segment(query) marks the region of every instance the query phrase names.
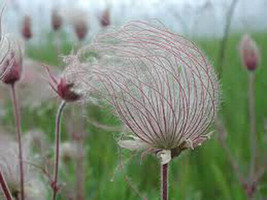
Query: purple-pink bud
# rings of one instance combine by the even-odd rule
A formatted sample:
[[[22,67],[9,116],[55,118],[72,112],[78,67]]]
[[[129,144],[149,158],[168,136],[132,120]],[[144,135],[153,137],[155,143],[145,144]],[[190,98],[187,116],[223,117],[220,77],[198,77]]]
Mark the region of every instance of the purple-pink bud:
[[[75,27],[74,26],[76,34],[79,40],[83,40],[86,36],[88,32],[89,28],[88,30],[88,26],[84,21],[80,20],[81,21],[76,22]]]
[[[7,84],[15,84],[15,82],[19,81],[21,77],[22,71],[22,60],[21,51],[18,56],[13,50],[10,55],[10,57],[7,57],[4,63],[4,70],[8,70],[5,73],[4,77],[3,77],[2,81]]]
[[[22,27],[22,36],[23,36],[25,40],[27,40],[31,39],[32,35],[31,24],[31,18],[29,16],[25,16],[24,19]]]
[[[61,28],[62,24],[63,21],[61,16],[59,15],[58,11],[54,9],[55,10],[52,10],[51,20],[51,24],[54,30],[55,31],[59,30]]]
[[[253,71],[258,67],[260,60],[260,53],[256,43],[249,35],[245,34],[242,38],[241,40],[240,47],[240,54],[242,62],[245,67],[247,67],[248,70]]]
[[[76,101],[80,99],[80,95],[73,91],[72,91],[74,84],[75,83],[67,83],[66,79],[64,78],[60,78],[60,80],[57,86],[58,95],[63,99],[67,101]]]
[[[68,102],[73,102],[79,100],[81,97],[81,95],[77,93],[73,90],[74,84],[73,82],[69,82],[63,77],[60,78],[59,81],[52,75],[48,67],[46,67],[47,72],[50,78],[49,84],[54,91],[64,100]]]
[[[110,25],[111,23],[110,15],[110,11],[111,10],[107,9],[105,10],[104,10],[99,18],[99,21],[102,27],[106,27]]]

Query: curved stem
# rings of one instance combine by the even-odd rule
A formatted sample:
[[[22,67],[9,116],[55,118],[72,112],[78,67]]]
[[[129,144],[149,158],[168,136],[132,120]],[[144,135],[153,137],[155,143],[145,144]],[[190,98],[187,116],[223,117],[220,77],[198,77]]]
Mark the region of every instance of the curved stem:
[[[60,135],[61,121],[61,117],[63,112],[64,106],[65,108],[66,102],[64,101],[62,101],[58,109],[56,117],[56,121],[55,138],[55,153],[54,170],[54,179],[52,184],[53,192],[53,200],[56,200],[56,197],[58,192],[58,188],[57,184],[58,178],[59,160],[60,148]]]
[[[21,132],[20,117],[18,105],[17,100],[15,84],[12,84],[11,87],[12,98],[13,106],[14,117],[16,122],[17,139],[18,141],[19,156],[19,160],[20,178],[21,200],[24,200],[24,175],[23,158],[22,145],[21,136]]]
[[[168,168],[169,164],[168,163],[166,164],[161,165],[161,200],[168,200]]]
[[[6,182],[2,173],[1,168],[0,171],[0,184],[2,188],[2,190],[7,200],[12,200],[12,197],[10,191]]]
[[[249,75],[249,111],[250,129],[250,146],[251,150],[250,167],[250,172],[249,177],[250,175],[250,181],[253,181],[255,170],[255,166],[257,154],[257,148],[256,131],[256,127],[255,108],[255,90],[254,92],[255,84],[255,73],[251,72]]]
[[[223,37],[220,43],[220,48],[218,52],[218,61],[217,66],[218,64],[218,70],[217,68],[219,79],[222,77],[223,70],[225,58],[226,49],[228,40],[230,27],[231,25],[232,19],[236,5],[237,5],[238,0],[233,0],[230,6],[226,16],[226,23],[224,29]]]

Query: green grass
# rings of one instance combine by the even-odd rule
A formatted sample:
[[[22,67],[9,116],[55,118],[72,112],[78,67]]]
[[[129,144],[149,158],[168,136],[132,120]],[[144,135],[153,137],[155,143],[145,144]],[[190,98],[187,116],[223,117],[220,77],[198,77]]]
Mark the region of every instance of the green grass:
[[[141,161],[140,156],[136,156],[125,166],[125,170],[121,171],[117,169],[119,161],[119,156],[118,147],[115,139],[118,132],[109,132],[93,127],[90,123],[86,123],[86,138],[84,142],[86,151],[85,156],[85,197],[89,200],[133,200],[140,199],[137,194],[133,191],[125,181],[125,175],[129,176],[131,180],[141,193],[150,200],[154,200],[159,199],[160,188],[159,187],[159,162],[154,156],[148,156],[145,160]],[[201,147],[193,151],[189,151],[182,154],[180,158],[174,160],[171,164],[170,177],[170,199],[195,200],[245,200],[246,196],[236,178],[235,173],[229,164],[225,153],[221,148],[217,140],[217,132],[211,140]],[[229,38],[226,54],[226,59],[221,82],[223,92],[222,96],[223,102],[222,108],[220,112],[224,119],[229,133],[227,141],[233,153],[245,174],[248,170],[249,154],[249,139],[248,102],[247,94],[248,88],[248,73],[241,64],[237,48],[240,39],[240,35],[234,35]],[[256,111],[258,138],[260,144],[259,148],[264,151],[264,126],[263,121],[267,116],[267,96],[266,92],[267,86],[267,33],[254,34],[253,37],[259,45],[262,57],[260,66],[256,73]],[[48,104],[36,109],[22,109],[22,123],[24,132],[32,128],[39,128],[49,135],[52,143],[56,106]],[[58,58],[53,48],[52,42],[48,42],[45,46],[38,47],[30,46],[28,49],[28,55],[37,60],[51,64],[60,65]],[[94,106],[87,106],[88,113],[88,120],[95,120],[102,124],[114,125],[118,125],[117,120],[109,114],[108,109],[100,109]],[[199,41],[198,43],[215,66],[219,47],[219,40]],[[61,178],[62,182],[66,181],[66,176],[70,180],[75,181],[74,168],[74,163],[70,163],[68,174],[63,173]],[[263,197],[267,198],[267,192],[266,187],[267,181],[265,177],[257,194],[257,198]],[[8,114],[4,121],[5,125],[12,125],[12,109],[8,105]],[[63,53],[66,54],[71,51],[72,45],[68,44],[66,38],[64,38],[64,43]],[[63,124],[63,139],[68,141],[69,137]],[[122,152],[125,158],[130,157],[130,152]]]

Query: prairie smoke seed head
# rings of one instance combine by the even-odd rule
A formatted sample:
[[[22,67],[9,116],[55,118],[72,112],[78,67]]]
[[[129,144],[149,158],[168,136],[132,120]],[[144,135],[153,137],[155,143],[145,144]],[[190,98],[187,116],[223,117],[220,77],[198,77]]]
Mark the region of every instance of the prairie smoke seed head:
[[[240,47],[239,47],[241,59],[244,66],[247,67],[248,70],[253,71],[258,67],[260,60],[260,53],[256,43],[249,35],[245,34],[242,38],[240,43]]]
[[[52,75],[49,68],[47,67],[45,67],[47,71],[48,75],[50,79],[49,84],[54,91],[64,100],[67,102],[74,102],[80,100],[82,96],[75,91],[74,90],[74,82],[67,81],[67,80],[63,75],[58,81],[55,76]]]
[[[31,22],[31,18],[29,16],[25,16],[23,21],[22,28],[22,35],[25,40],[27,40],[31,39],[32,35]]]
[[[94,71],[99,78],[99,91],[114,107],[117,114],[127,129],[127,134],[122,135],[119,145],[124,148],[135,150],[144,150],[156,153],[161,159],[163,164],[169,162],[171,158],[178,156],[180,152],[188,148],[193,149],[200,145],[210,137],[209,129],[214,119],[219,106],[220,98],[220,92],[217,77],[212,67],[202,52],[198,49],[196,45],[179,35],[171,32],[163,26],[141,21],[131,21],[117,31],[105,33],[97,37],[95,43],[90,46],[96,51],[98,51],[100,59],[97,63],[99,67]]]

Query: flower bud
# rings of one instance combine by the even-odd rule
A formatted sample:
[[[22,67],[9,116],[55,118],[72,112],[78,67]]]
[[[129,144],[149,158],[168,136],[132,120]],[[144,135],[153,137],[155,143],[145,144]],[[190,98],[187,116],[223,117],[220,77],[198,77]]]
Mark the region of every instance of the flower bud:
[[[79,40],[83,40],[86,36],[88,32],[88,25],[84,22],[86,21],[79,20],[81,21],[77,21],[74,25],[75,32]]]
[[[70,142],[64,142],[63,144],[62,142],[61,149],[61,157],[65,163],[69,163],[67,162],[72,161],[77,157],[77,153],[75,144]]]
[[[60,78],[59,84],[57,86],[57,91],[59,96],[63,99],[70,102],[72,101],[76,101],[80,99],[80,95],[76,93],[76,92],[72,90],[74,85],[74,83],[67,83],[66,79],[64,78]]]
[[[54,91],[64,100],[68,102],[72,102],[77,101],[81,98],[82,95],[78,94],[75,90],[74,92],[74,83],[69,81],[67,81],[65,77],[61,77],[59,80],[59,81],[52,75],[48,67],[46,67],[47,72],[50,78],[49,84]]]
[[[110,25],[111,22],[110,17],[110,11],[111,10],[107,9],[106,10],[105,9],[99,18],[99,21],[102,27],[106,27]]]
[[[24,19],[22,27],[22,35],[25,40],[29,40],[32,36],[31,23],[31,18],[29,16],[25,16]]]
[[[56,9],[53,9],[52,12],[51,19],[51,23],[52,27],[54,30],[55,31],[59,30],[61,28],[63,20],[62,21],[62,17],[61,17]]]
[[[240,54],[242,62],[245,67],[247,67],[248,70],[253,71],[257,68],[260,60],[260,53],[256,43],[249,35],[246,34],[242,37],[240,45]]]
[[[6,57],[6,59],[3,64],[3,67],[5,71],[5,73],[2,79],[3,82],[7,84],[11,84],[11,85],[20,80],[22,72],[22,62],[23,64],[22,58],[22,54],[21,49],[19,45],[17,45],[17,50],[13,49],[11,49],[10,55]]]

